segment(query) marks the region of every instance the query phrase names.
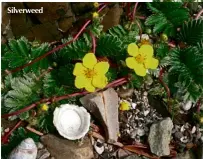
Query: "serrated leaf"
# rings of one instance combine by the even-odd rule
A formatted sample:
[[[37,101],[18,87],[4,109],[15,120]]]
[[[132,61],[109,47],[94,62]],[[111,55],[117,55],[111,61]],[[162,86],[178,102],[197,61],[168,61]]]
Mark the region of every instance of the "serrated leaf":
[[[183,24],[181,28],[180,33],[178,35],[179,39],[183,41],[184,42],[185,42],[190,45],[194,45],[201,42],[203,39],[203,20],[193,20]]]
[[[120,40],[116,37],[111,35],[106,35],[102,36],[97,42],[97,45],[96,54],[100,56],[104,56],[118,59],[122,57],[123,55],[121,51],[122,50],[121,46],[122,44]]]
[[[19,116],[19,117],[21,120],[25,120],[29,118],[29,112],[27,111],[28,112],[21,113]]]
[[[181,3],[147,3],[148,8],[154,13],[154,14],[150,16],[146,19],[145,24],[149,26],[154,26],[153,31],[155,32],[153,33],[158,33],[162,32],[166,33],[169,37],[171,37],[175,36],[177,27],[181,25],[184,21],[188,20],[189,16],[189,12],[188,9],[182,7]]]

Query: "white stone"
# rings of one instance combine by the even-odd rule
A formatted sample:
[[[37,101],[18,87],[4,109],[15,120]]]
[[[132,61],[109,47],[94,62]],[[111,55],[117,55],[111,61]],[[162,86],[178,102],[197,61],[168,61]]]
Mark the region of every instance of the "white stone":
[[[9,159],[36,159],[37,155],[37,147],[35,143],[32,138],[28,138],[24,140],[11,152],[11,153],[8,158]]]

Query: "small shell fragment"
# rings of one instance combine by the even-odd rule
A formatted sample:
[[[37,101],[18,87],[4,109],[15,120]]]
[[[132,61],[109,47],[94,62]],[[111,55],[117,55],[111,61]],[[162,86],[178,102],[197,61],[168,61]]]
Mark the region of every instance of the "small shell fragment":
[[[10,156],[9,154],[9,159],[36,159],[37,155],[37,147],[35,143],[32,138],[28,138],[24,140],[11,152]]]

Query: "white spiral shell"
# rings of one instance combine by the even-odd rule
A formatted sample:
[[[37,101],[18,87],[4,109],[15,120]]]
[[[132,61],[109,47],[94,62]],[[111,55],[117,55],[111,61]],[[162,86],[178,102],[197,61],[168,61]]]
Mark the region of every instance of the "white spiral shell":
[[[85,108],[77,106],[78,105],[64,104],[54,110],[54,117],[53,122],[58,131],[61,136],[70,140],[74,140],[79,139],[85,136],[89,129],[90,125],[90,115]]]
[[[36,159],[37,155],[37,147],[35,143],[32,138],[28,138],[24,140],[11,152],[10,156],[9,154],[9,159]]]

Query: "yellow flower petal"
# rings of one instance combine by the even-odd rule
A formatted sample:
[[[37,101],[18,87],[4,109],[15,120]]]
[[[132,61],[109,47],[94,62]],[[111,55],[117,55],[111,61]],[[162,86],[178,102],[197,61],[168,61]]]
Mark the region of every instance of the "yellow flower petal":
[[[92,82],[93,86],[99,88],[104,88],[107,84],[107,78],[103,75],[96,75],[98,76],[94,76]]]
[[[128,54],[134,57],[138,55],[138,47],[135,43],[131,43],[130,45],[129,43],[127,50]]]
[[[96,72],[98,74],[104,74],[102,75],[106,74],[109,68],[109,63],[107,62],[100,62],[98,63],[94,66],[95,73]]]
[[[83,75],[86,69],[87,70],[87,68],[86,68],[81,64],[83,63],[76,63],[73,71],[73,75],[77,76],[78,75]]]
[[[159,61],[157,59],[153,58],[150,58],[146,60],[144,64],[145,66],[145,68],[156,69],[158,66]]]
[[[125,102],[121,102],[119,108],[121,111],[131,110],[130,109],[130,103],[123,101]]]
[[[86,82],[88,81],[86,77],[84,76],[76,76],[75,80],[75,84],[76,88],[80,89],[85,87]]]
[[[142,45],[139,50],[139,53],[146,55],[147,58],[151,58],[153,55],[154,51],[152,46],[150,45]]]
[[[127,67],[132,68],[130,69],[134,69],[136,66],[136,59],[133,57],[130,57],[126,58],[126,63]]]
[[[135,73],[140,76],[145,76],[146,74],[146,69],[143,64],[140,64],[136,62],[135,64],[136,66],[134,69]]]
[[[85,84],[85,89],[89,92],[94,92],[95,91],[95,87],[92,85],[91,80],[92,79],[88,80]]]
[[[97,60],[94,54],[95,53],[88,53],[84,56],[83,61],[83,65],[88,68],[93,69],[93,68],[97,62]]]

